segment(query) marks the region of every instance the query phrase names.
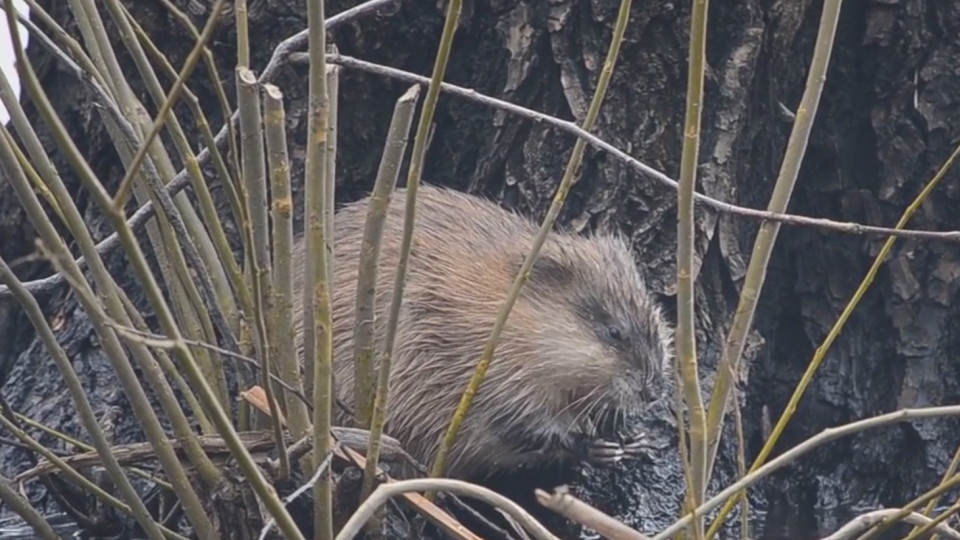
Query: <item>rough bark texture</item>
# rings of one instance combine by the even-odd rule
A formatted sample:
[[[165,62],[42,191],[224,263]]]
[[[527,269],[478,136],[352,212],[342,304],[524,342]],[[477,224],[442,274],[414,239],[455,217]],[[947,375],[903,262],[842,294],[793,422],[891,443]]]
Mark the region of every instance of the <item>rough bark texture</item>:
[[[960,140],[960,3],[915,0],[846,2],[820,110],[791,208],[794,213],[890,226]],[[827,427],[899,408],[955,403],[960,394],[956,356],[960,349],[960,252],[955,244],[900,241],[862,304],[829,354],[780,445],[783,449]],[[734,3],[715,2],[710,15],[709,60],[699,185],[705,194],[746,206],[765,208],[791,126],[780,111],[795,108],[802,92],[822,4],[811,0],[748,0]],[[467,0],[446,80],[567,119],[581,120],[601,69],[618,4],[617,0]],[[809,229],[783,228],[763,293],[749,356],[753,358],[743,400],[748,462],[760,448],[765,414],[775,421],[805,366],[859,282],[882,241]],[[960,433],[956,420],[899,425],[836,442],[807,457],[754,492],[773,526],[792,521],[806,527],[796,537],[806,537],[860,508],[900,505],[935,484],[953,455]],[[551,128],[444,95],[440,101],[425,180],[491,196],[509,206],[543,216],[574,140]],[[680,161],[689,3],[635,0],[625,44],[595,133],[647,163],[675,176]],[[590,149],[561,221],[571,228],[618,227],[629,235],[651,284],[671,309],[674,296],[675,192],[637,175],[609,156]],[[666,408],[647,419],[652,438],[661,446],[651,463],[583,475],[577,484],[584,496],[648,533],[672,521],[683,481],[675,456],[676,429]],[[698,339],[708,386],[750,253],[757,222],[698,211]],[[371,188],[390,112],[405,84],[345,69],[341,83],[338,199],[353,200]],[[0,367],[6,376],[2,395],[20,412],[77,436],[79,429],[59,376],[17,305],[0,302]],[[338,29],[331,37],[342,53],[429,75],[444,16],[438,2],[403,2],[395,14],[361,20]],[[82,84],[51,62],[43,62],[42,80],[96,172],[115,187],[123,169]],[[49,316],[60,320],[59,338],[100,405],[125,404],[86,318],[61,288],[41,299]],[[254,68],[262,68],[276,42],[304,27],[302,5],[283,0],[262,0],[251,4]],[[285,67],[277,84],[286,92],[294,179],[302,178],[306,117],[306,66]],[[8,184],[0,184],[0,254],[9,261],[30,253],[34,234]],[[179,67],[193,42],[155,1],[126,4]],[[960,176],[952,171],[911,223],[916,229],[960,229]],[[111,232],[58,155],[54,155],[96,234]],[[215,38],[224,80],[232,81],[234,32],[227,27]],[[0,451],[0,469],[10,476],[24,467],[24,452],[4,446]],[[215,123],[221,120],[202,72],[191,81]],[[108,259],[135,299],[143,298],[120,255]],[[724,444],[717,481],[729,481],[735,447]],[[47,275],[48,267],[34,262],[17,268],[24,280]],[[117,430],[118,441],[140,437],[130,416]],[[71,18],[63,2],[48,2],[61,22]],[[356,2],[330,1],[331,15]],[[31,41],[31,58],[47,56]],[[768,537],[785,537],[777,527],[768,527]]]

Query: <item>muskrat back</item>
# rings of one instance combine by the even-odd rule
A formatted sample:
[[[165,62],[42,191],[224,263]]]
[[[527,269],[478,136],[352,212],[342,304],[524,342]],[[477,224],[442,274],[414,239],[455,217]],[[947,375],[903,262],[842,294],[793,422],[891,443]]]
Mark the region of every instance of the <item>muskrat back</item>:
[[[625,240],[610,234],[577,235],[557,232],[549,236],[501,335],[492,364],[448,458],[448,476],[474,479],[523,467],[535,467],[549,462],[581,459],[586,442],[617,437],[626,431],[625,419],[662,395],[671,353],[671,336],[657,303],[646,289]],[[392,363],[387,432],[402,441],[410,454],[429,465],[482,352],[506,295],[540,226],[485,199],[423,184],[418,191],[416,221]],[[337,396],[347,403],[353,403],[353,331],[359,257],[367,205],[367,199],[343,206],[335,215],[332,290],[334,374]],[[378,347],[383,341],[402,235],[405,189],[392,196],[383,231],[377,278],[375,336]],[[305,246],[301,238],[295,248],[296,288],[300,291]],[[296,293],[295,320],[301,325],[302,297]],[[298,328],[298,351],[303,331]]]

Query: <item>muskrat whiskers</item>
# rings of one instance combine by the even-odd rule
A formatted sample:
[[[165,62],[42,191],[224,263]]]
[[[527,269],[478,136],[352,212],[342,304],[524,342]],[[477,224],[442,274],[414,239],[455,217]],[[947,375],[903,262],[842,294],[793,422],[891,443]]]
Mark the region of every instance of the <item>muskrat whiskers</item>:
[[[596,411],[600,409],[607,409],[604,405],[609,398],[610,390],[608,387],[598,387],[585,396],[587,398],[593,397],[589,405],[578,414],[571,423],[566,434],[569,435],[571,430],[578,427],[582,427],[581,418],[586,418],[589,422],[589,429],[583,430],[585,435],[592,437],[597,436],[600,431],[599,426],[603,424],[598,423],[604,413],[601,413],[601,417],[595,417]],[[601,396],[593,396],[598,391],[602,391]]]
[[[607,392],[605,388],[600,387],[596,387],[581,397],[571,401],[568,405],[561,409],[555,416],[558,418],[561,414],[579,407],[584,403],[588,403],[587,407],[582,408],[575,414],[568,427],[568,430],[578,425],[582,417],[589,417],[590,412],[593,407],[606,396]],[[599,392],[603,392],[603,396],[599,398],[595,395]]]

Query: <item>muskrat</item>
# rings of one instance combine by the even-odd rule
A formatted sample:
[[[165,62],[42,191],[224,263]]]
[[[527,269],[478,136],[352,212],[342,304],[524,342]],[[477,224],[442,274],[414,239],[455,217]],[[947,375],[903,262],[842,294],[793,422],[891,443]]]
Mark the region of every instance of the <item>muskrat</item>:
[[[640,433],[628,433],[627,419],[664,394],[672,352],[671,333],[658,305],[639,274],[627,243],[618,235],[598,232],[588,236],[553,231],[546,241],[502,333],[492,363],[448,457],[447,476],[475,479],[523,468],[586,461],[607,465],[638,453],[644,447]],[[503,301],[539,229],[539,225],[486,199],[423,184],[417,194],[416,222],[392,364],[387,432],[401,441],[414,457],[429,465],[487,341]],[[346,403],[354,402],[353,331],[359,257],[368,199],[343,206],[335,215],[332,299],[334,374],[337,396]],[[399,189],[391,199],[383,233],[377,276],[375,335],[379,346],[383,341],[403,230],[405,190]],[[302,237],[295,246],[296,290],[301,290],[305,245]],[[301,325],[302,296],[298,292],[294,319]],[[297,328],[298,350],[302,351],[301,328]],[[350,421],[340,413],[338,422]]]

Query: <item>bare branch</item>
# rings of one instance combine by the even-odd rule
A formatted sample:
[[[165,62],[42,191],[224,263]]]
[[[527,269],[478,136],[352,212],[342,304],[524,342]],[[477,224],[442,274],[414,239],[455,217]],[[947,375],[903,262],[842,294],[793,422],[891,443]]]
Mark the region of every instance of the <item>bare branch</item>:
[[[882,509],[863,514],[851,520],[837,531],[821,540],[846,540],[882,522],[897,513],[900,509]],[[923,526],[932,522],[932,519],[916,512],[911,512],[899,520],[903,522],[917,526]],[[941,523],[934,526],[933,531],[953,540],[960,540],[960,532],[945,524]]]
[[[952,416],[960,416],[960,405],[910,409],[904,409],[864,419],[832,428],[828,428],[790,449],[726,488],[705,502],[695,510],[695,515],[703,515],[738,493],[779,469],[793,462],[801,456],[826,443],[848,435],[875,428],[912,420],[929,419]],[[665,540],[686,527],[692,520],[692,514],[687,514],[672,525],[654,536],[652,540]]]
[[[571,495],[563,486],[555,489],[553,495],[537,488],[535,494],[538,502],[545,507],[575,522],[595,530],[603,536],[611,540],[650,540],[645,535],[632,529],[619,521]]]
[[[336,536],[336,540],[351,540],[375,511],[392,497],[411,492],[436,491],[446,491],[460,496],[478,499],[506,512],[521,524],[539,540],[560,540],[517,504],[489,489],[458,480],[446,479],[418,479],[392,482],[380,485],[361,505]]]

